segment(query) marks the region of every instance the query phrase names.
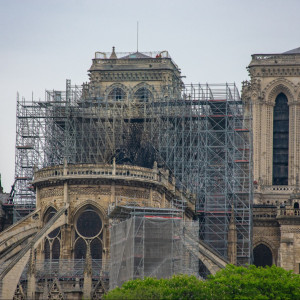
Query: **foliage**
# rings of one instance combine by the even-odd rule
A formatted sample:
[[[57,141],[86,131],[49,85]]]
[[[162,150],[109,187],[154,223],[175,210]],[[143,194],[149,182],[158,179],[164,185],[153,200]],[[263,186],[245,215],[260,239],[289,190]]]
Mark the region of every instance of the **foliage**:
[[[252,265],[247,267],[237,267],[229,264],[225,269],[218,272],[215,276],[211,276],[206,282],[207,288],[213,291],[211,299],[289,299],[300,299],[300,276],[291,271],[287,271],[282,268],[274,266],[263,268]]]
[[[116,288],[103,297],[108,300],[113,299],[206,299],[210,300],[219,299],[261,299],[300,299],[300,276],[294,273],[275,266],[263,268],[254,266],[242,267],[237,267],[229,264],[226,268],[218,272],[215,276],[210,276],[206,281],[198,280],[195,276],[181,275],[175,275],[170,279],[145,278],[144,280],[138,279],[129,281],[123,284],[121,288]]]

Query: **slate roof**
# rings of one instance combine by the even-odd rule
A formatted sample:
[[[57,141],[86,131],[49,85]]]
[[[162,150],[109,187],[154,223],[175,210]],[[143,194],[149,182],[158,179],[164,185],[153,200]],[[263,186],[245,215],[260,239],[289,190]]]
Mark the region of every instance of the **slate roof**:
[[[128,59],[143,58],[151,58],[151,57],[139,52],[135,52],[135,53],[130,54],[121,58],[122,59]]]
[[[300,54],[300,47],[294,49],[281,53],[284,54]]]

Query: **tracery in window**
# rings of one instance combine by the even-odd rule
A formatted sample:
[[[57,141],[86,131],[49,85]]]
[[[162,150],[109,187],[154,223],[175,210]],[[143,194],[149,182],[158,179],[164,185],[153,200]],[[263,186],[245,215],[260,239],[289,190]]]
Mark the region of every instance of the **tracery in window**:
[[[149,102],[152,98],[153,97],[151,92],[146,88],[142,87],[144,88],[140,88],[135,92],[134,97],[136,101],[141,102]]]
[[[289,140],[289,113],[288,100],[285,94],[281,93],[276,97],[275,103],[273,119],[273,185],[288,185],[288,162]]]
[[[60,257],[60,241],[61,235],[60,228],[58,227],[49,233],[47,237],[45,238],[44,247],[44,255],[45,259],[59,259]],[[46,211],[44,219],[44,224],[47,224],[54,216],[57,212],[55,208],[51,207]]]
[[[102,247],[103,224],[101,218],[97,210],[93,206],[89,205],[84,208],[84,209],[80,211],[78,216],[75,222],[76,226],[75,227],[75,235],[74,258],[78,259],[86,258],[87,244],[90,243],[90,247],[91,255],[92,259],[102,259],[102,251],[103,245]]]
[[[119,88],[115,88],[109,93],[108,98],[108,100],[117,101],[124,101],[126,98],[126,94],[123,89]]]

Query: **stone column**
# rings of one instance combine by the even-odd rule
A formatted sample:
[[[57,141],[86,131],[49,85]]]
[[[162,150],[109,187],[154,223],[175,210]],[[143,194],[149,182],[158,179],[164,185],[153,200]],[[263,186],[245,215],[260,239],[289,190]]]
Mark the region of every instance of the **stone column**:
[[[37,210],[41,208],[40,197],[40,191],[39,187],[36,187],[36,210]]]
[[[265,152],[266,150],[265,156],[266,164],[266,168],[265,172],[266,172],[265,176],[266,180],[265,184],[268,185],[272,185],[273,181],[273,119],[274,105],[270,103],[266,103],[265,128]]]
[[[254,167],[254,180],[259,181],[262,175],[261,174],[260,158],[261,156],[261,130],[260,132],[261,124],[261,104],[257,101],[253,101],[253,152],[254,163],[253,161]]]
[[[84,277],[83,294],[83,298],[85,299],[89,299],[91,298],[92,280],[92,261],[90,249],[90,241],[88,241],[87,246],[86,258],[85,262]]]
[[[29,265],[27,273],[27,298],[28,300],[32,300],[35,299],[36,284],[35,273],[35,252],[34,248],[31,248],[30,253],[29,261]]]
[[[153,204],[153,189],[151,186],[150,191],[150,200],[149,198],[150,202],[150,205],[152,208]]]
[[[290,103],[289,104],[289,163],[289,182],[288,180],[289,185],[296,185],[299,180],[300,160],[300,136],[299,138],[300,130],[300,109],[299,105],[300,103],[294,102]]]
[[[70,259],[71,257],[71,226],[67,225],[69,224],[64,224],[66,225],[61,226],[61,236],[62,234],[61,243],[61,249],[60,258],[63,259]]]
[[[228,233],[228,247],[227,245],[228,253],[228,259],[230,263],[236,265],[237,263],[237,231],[236,227],[235,220],[234,208],[232,208],[231,216]]]

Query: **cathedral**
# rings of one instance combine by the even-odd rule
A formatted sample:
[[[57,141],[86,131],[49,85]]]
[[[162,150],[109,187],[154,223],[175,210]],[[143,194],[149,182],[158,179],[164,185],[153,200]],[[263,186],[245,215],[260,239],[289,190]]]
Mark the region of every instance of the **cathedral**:
[[[300,145],[299,141],[300,119],[300,68],[300,47],[280,54],[254,54],[248,68],[251,81],[243,83],[242,98],[248,108],[252,105],[253,165],[253,185],[254,190],[253,215],[253,252],[254,264],[261,265],[268,265],[275,264],[289,270],[299,273],[299,241],[300,220],[299,215],[299,179]]]
[[[254,54],[248,68],[250,80],[243,82],[241,97],[235,84],[213,85],[187,85],[183,83],[180,69],[167,51],[116,53],[114,46],[111,53],[96,52],[89,70],[89,82],[74,87],[68,79],[65,91],[47,91],[45,100],[28,102],[18,99],[17,110],[16,175],[15,192],[2,197],[4,211],[9,212],[10,219],[2,213],[2,231],[0,235],[0,298],[29,299],[100,299],[104,292],[130,279],[148,276],[167,277],[177,273],[193,274],[204,277],[217,271],[230,263],[241,265],[252,263],[258,266],[275,265],[300,273],[300,209],[299,171],[300,163],[300,48],[280,54]],[[12,196],[14,200],[14,223],[10,225],[12,213]]]

